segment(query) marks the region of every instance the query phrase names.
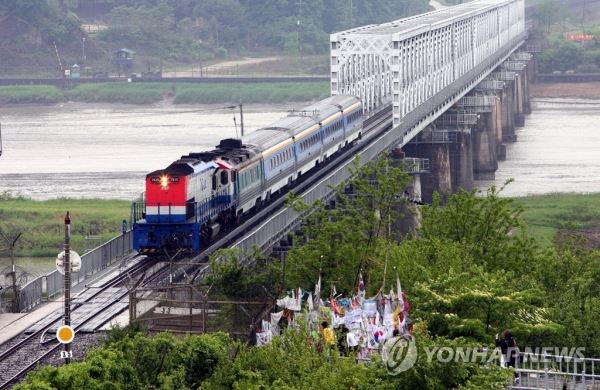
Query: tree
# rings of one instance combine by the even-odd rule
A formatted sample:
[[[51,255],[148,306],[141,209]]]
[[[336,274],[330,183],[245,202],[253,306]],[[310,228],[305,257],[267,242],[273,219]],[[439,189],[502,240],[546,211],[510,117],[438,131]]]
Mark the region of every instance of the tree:
[[[319,202],[309,206],[292,194],[287,203],[299,211],[308,214],[301,239],[306,241],[302,244],[295,246],[289,253],[286,272],[286,278],[291,286],[312,286],[321,273],[327,290],[331,281],[342,291],[352,291],[356,285],[358,275],[363,269],[368,281],[376,263],[380,263],[381,257],[386,255],[379,249],[387,246],[387,242],[392,239],[388,227],[399,217],[398,206],[405,200],[400,196],[408,183],[409,177],[401,168],[392,166],[390,158],[384,158],[367,164],[359,170],[357,164],[354,169],[353,178],[346,187],[337,189],[337,196],[334,208]]]
[[[532,265],[530,259],[534,256],[535,246],[532,240],[526,235],[525,226],[521,216],[522,210],[518,207],[511,207],[512,199],[499,197],[502,189],[498,190],[493,186],[487,191],[486,196],[480,196],[479,191],[475,190],[469,192],[462,189],[449,197],[447,202],[443,207],[440,203],[439,196],[435,197],[432,205],[423,209],[422,227],[421,232],[424,238],[435,238],[454,241],[460,243],[475,262],[490,271],[503,269],[508,270],[517,270],[525,274]]]
[[[10,225],[0,225],[0,252],[7,252],[11,262],[11,270],[8,274],[12,281],[11,285],[12,289],[12,312],[19,312],[19,298],[15,265],[15,251],[18,247],[19,241],[22,236],[22,230],[16,226]]]

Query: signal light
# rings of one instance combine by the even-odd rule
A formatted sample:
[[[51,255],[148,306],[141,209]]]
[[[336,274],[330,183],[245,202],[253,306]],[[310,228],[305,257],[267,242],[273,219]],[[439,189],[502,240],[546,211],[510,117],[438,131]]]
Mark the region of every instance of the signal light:
[[[161,175],[160,181],[162,189],[164,190],[168,189],[168,185],[169,179],[167,175],[163,175],[162,177]]]

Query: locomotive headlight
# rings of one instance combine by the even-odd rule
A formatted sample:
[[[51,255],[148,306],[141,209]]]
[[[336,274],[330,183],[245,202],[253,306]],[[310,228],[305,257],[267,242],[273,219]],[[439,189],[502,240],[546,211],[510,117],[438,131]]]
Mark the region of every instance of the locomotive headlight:
[[[167,175],[164,175],[160,177],[160,181],[162,189],[168,189],[168,185],[169,179]]]

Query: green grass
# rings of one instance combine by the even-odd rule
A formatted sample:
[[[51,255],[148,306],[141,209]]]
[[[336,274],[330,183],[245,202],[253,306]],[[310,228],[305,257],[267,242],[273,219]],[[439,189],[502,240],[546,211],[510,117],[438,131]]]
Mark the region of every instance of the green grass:
[[[318,99],[322,99],[329,96],[329,82],[313,82],[299,83],[293,82],[213,84],[146,82],[127,83],[123,82],[102,83],[80,84],[72,89],[63,91],[53,86],[16,86],[0,87],[0,103],[43,103],[50,104],[65,100],[89,102],[98,102],[136,104],[142,105],[156,103],[167,97],[175,97],[174,103],[181,104],[238,103],[271,103],[308,101]]]
[[[262,83],[214,84],[176,84],[175,100],[174,103],[181,104],[224,103],[233,103],[237,102],[252,103],[272,103],[288,101],[307,101],[315,99],[322,99],[329,96],[329,83],[323,82],[289,83],[282,82],[280,83]]]
[[[523,218],[527,222],[529,231],[533,237],[537,239],[540,244],[545,245],[551,244],[557,232],[562,228],[579,229],[599,228],[600,224],[600,193],[594,194],[552,194],[537,196],[515,198],[514,203],[524,208]]]
[[[42,103],[46,104],[55,103],[65,99],[61,90],[53,86],[45,85],[36,85],[34,86],[4,86],[0,87],[0,104],[31,103]]]
[[[123,219],[129,219],[130,205],[128,201],[92,199],[60,199],[41,201],[3,196],[0,200],[0,228],[10,228],[22,232],[22,245],[17,252],[17,256],[42,257],[51,257],[60,252],[64,238],[64,215],[68,209],[71,216],[72,243],[74,250],[83,253],[86,246],[85,241],[85,236],[100,236],[100,240],[93,242],[97,245],[112,238],[121,232],[121,224]]]

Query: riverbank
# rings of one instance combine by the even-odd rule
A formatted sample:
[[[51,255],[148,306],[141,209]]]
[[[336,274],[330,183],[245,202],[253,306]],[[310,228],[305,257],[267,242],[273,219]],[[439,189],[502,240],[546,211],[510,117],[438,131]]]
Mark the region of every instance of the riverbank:
[[[203,84],[188,83],[140,82],[133,83],[115,82],[76,85],[73,89],[63,90],[53,86],[44,85],[20,86],[0,86],[0,104],[20,104],[27,103],[54,104],[67,101],[119,103],[144,105],[170,100],[175,104],[248,103],[267,103],[300,102],[323,99],[329,95],[329,82],[318,81],[301,83],[281,82],[261,83]]]
[[[59,199],[40,201],[22,198],[5,197],[0,200],[0,215],[2,219],[0,226],[16,228],[23,233],[22,245],[17,252],[18,257],[51,257],[55,255],[63,240],[63,218],[66,210],[70,211],[72,221],[72,243],[75,250],[81,251],[109,240],[120,232],[122,220],[129,218],[130,202],[117,200],[93,199]],[[524,209],[522,216],[527,224],[529,233],[543,246],[552,243],[558,232],[566,230],[580,232],[585,236],[600,236],[600,193],[592,194],[552,194],[514,198],[514,204]],[[97,236],[97,240],[86,242],[85,236]]]
[[[584,83],[537,83],[531,84],[530,89],[531,97],[536,98],[573,98],[596,99],[600,99],[600,82],[588,82]]]
[[[591,194],[549,194],[514,198],[514,204],[523,208],[523,218],[527,224],[529,232],[541,246],[546,246],[552,244],[558,235],[560,236],[567,232],[580,234],[587,242],[588,246],[596,246],[600,238],[600,192]]]
[[[121,232],[123,219],[129,220],[131,202],[126,201],[98,199],[67,199],[63,198],[44,201],[37,201],[29,199],[9,196],[5,194],[0,197],[0,228],[9,233],[22,233],[16,254],[23,257],[55,257],[62,245],[64,236],[64,215],[68,209],[72,221],[71,228],[72,237],[71,241],[73,249],[82,254],[86,248],[92,248],[113,238]],[[5,244],[0,241],[0,248]]]

